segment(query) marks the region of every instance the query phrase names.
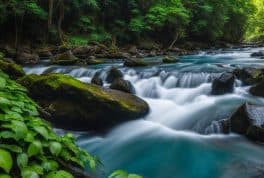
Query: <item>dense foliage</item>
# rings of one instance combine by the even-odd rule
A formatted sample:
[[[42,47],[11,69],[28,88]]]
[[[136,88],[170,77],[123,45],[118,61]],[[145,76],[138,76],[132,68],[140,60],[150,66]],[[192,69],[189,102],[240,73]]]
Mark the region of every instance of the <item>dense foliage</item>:
[[[251,16],[248,24],[247,39],[248,40],[254,41],[258,41],[263,42],[264,40],[264,5],[264,1],[262,0],[253,0],[254,3],[256,8],[256,12]]]
[[[82,44],[88,41],[94,41],[118,43],[138,42],[143,39],[152,39],[163,44],[172,45],[177,41],[186,40],[193,40],[211,42],[218,40],[224,40],[234,42],[242,40],[247,29],[248,19],[254,17],[251,23],[255,25],[248,32],[261,34],[263,31],[263,0],[223,0],[219,1],[205,0],[70,0],[49,0],[45,1],[37,0],[0,0],[0,21],[2,38],[7,37],[7,38],[14,37],[13,41],[17,43],[22,40],[34,40],[38,42],[70,42],[74,44]]]
[[[84,168],[88,163],[91,168],[95,169],[98,162],[96,158],[92,156],[85,151],[77,147],[74,143],[74,137],[70,134],[60,137],[55,134],[49,124],[39,118],[36,104],[31,99],[27,97],[25,89],[14,81],[10,80],[5,74],[0,71],[0,177],[16,177],[20,175],[25,178],[33,177],[36,178],[42,176],[47,178],[54,177],[54,174],[61,175],[61,177],[69,178],[73,177],[70,173],[66,172],[59,161],[64,161],[69,164]]]

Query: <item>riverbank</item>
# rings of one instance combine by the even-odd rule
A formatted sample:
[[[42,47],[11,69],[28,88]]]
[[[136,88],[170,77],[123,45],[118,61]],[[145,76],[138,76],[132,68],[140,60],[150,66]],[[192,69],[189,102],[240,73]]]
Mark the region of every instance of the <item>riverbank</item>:
[[[263,44],[231,44],[223,42],[218,42],[213,44],[198,42],[186,42],[182,44],[176,45],[178,47],[164,48],[160,45],[150,41],[144,41],[137,45],[126,45],[122,47],[118,47],[108,46],[96,42],[85,45],[77,46],[63,45],[57,46],[51,45],[47,45],[41,46],[32,44],[30,45],[21,45],[15,49],[12,45],[4,44],[0,44],[0,53],[3,58],[8,61],[13,61],[19,64],[23,65],[32,64],[36,64],[44,59],[54,59],[53,62],[60,65],[73,65],[71,64],[90,65],[104,63],[105,60],[116,59],[121,59],[142,58],[160,56],[171,56],[169,55],[180,56],[194,54],[202,50],[212,51],[216,49],[238,48],[251,47],[259,47]]]

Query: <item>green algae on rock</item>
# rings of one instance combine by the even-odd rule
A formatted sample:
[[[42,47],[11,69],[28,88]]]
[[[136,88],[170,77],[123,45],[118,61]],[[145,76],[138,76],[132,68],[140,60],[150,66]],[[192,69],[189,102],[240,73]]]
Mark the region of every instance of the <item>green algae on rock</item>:
[[[11,79],[16,79],[24,76],[25,74],[25,73],[22,68],[22,67],[14,63],[8,62],[1,60],[0,61],[0,70],[1,70],[9,75]]]
[[[146,115],[149,110],[148,104],[144,101],[136,96],[126,93],[109,89],[104,89],[98,86],[90,84],[86,84],[79,81],[70,76],[59,74],[48,74],[44,75],[28,75],[18,80],[20,84],[24,85],[29,91],[32,97],[38,101],[53,117],[51,121],[53,123],[58,127],[76,130],[91,130],[96,131],[105,130],[123,122],[135,119]]]

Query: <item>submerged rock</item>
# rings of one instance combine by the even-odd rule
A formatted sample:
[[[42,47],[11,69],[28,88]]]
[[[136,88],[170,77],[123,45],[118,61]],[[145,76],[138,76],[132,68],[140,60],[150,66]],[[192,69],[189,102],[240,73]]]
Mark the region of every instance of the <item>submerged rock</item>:
[[[78,62],[78,58],[74,56],[70,50],[68,51],[67,51],[63,53],[57,55],[52,58],[51,59],[50,63],[52,64],[61,65],[73,65],[77,63]]]
[[[220,77],[214,80],[212,86],[212,92],[210,92],[214,95],[220,95],[228,93],[232,93],[234,89],[234,84],[235,78],[233,74],[231,73],[223,73]]]
[[[125,58],[124,66],[129,67],[142,67],[147,66],[147,63],[141,58],[127,58],[126,60]]]
[[[50,120],[53,123],[58,127],[67,129],[97,131],[105,130],[123,122],[139,118],[146,115],[149,110],[148,104],[144,101],[136,96],[126,93],[109,89],[104,89],[95,85],[82,83],[72,77],[60,74],[49,74],[45,75],[30,75],[23,77],[18,82],[28,88],[30,95],[44,108],[52,115],[54,119]]]
[[[245,68],[243,69],[235,69],[233,72],[236,77],[243,82],[244,85],[250,85],[255,84],[259,82],[264,78],[263,71],[262,69],[250,68]]]
[[[264,55],[264,51],[257,51],[259,52],[255,52],[251,54],[251,57],[263,57]]]
[[[123,78],[123,73],[118,69],[114,67],[113,67],[108,71],[107,75],[106,80],[108,83],[111,83],[115,80],[121,78]]]
[[[264,106],[259,105],[255,105],[247,103],[243,105],[231,116],[230,121],[231,131],[245,136],[254,141],[259,141],[264,142]]]
[[[127,93],[135,94],[135,89],[133,85],[132,85],[130,81],[122,79],[123,78],[119,78],[115,80],[114,81],[110,86],[111,89],[119,90]]]
[[[10,76],[10,78],[15,80],[19,78],[24,76],[25,74],[25,73],[21,66],[18,65],[14,63],[8,62],[1,60],[0,61],[0,70],[1,70]]]
[[[168,56],[166,56],[162,59],[163,63],[175,63],[179,61],[176,57]]]

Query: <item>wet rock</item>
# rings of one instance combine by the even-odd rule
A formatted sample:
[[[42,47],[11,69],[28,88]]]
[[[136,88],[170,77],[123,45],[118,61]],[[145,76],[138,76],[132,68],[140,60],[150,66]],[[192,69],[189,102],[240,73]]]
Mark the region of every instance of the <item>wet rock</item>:
[[[264,51],[257,51],[259,52],[255,52],[251,54],[251,57],[263,57],[264,55]]]
[[[78,62],[78,58],[73,55],[71,51],[66,51],[66,52],[59,54],[58,54],[55,56],[51,58],[50,62],[51,64],[62,65],[73,65],[77,63]]]
[[[9,46],[5,46],[3,49],[3,51],[5,55],[5,57],[11,58],[15,58],[16,56],[16,49]]]
[[[7,62],[2,60],[0,60],[0,70],[1,70],[7,74],[8,74],[10,78],[15,80],[19,78],[24,76],[25,74],[25,72],[24,72],[22,67],[16,64],[11,62]]]
[[[250,68],[246,68],[242,69],[235,69],[233,72],[233,73],[238,79],[242,81],[244,85],[252,85],[257,83],[261,81],[264,77],[263,71],[262,69]]]
[[[135,94],[135,89],[133,85],[132,85],[130,81],[122,79],[123,78],[121,78],[114,80],[114,81],[110,86],[111,89],[113,89],[121,91],[128,93]]]
[[[79,58],[85,58],[93,54],[96,50],[91,46],[85,45],[87,46],[81,46],[76,48],[72,50],[73,55],[77,56]]]
[[[149,107],[146,102],[136,96],[115,90],[105,89],[95,85],[86,84],[79,81],[70,76],[59,74],[48,74],[46,75],[28,75],[18,80],[19,83],[23,85],[29,90],[29,94],[48,112],[50,113],[53,119],[50,120],[54,125],[60,128],[75,130],[94,131],[104,131],[118,124],[144,116],[148,113]]]
[[[39,49],[37,52],[40,58],[49,58],[53,56],[52,52],[48,49]]]
[[[251,87],[249,91],[250,91],[251,94],[255,96],[264,97],[264,80],[262,80],[262,81],[255,85],[256,86]]]
[[[101,59],[97,59],[95,56],[91,56],[86,60],[86,64],[89,65],[94,65],[103,64],[104,62],[105,61]]]
[[[162,59],[163,63],[175,63],[179,61],[176,57],[168,56],[166,56]]]
[[[110,83],[111,83],[115,80],[121,78],[123,78],[123,73],[118,69],[114,67],[112,67],[108,72],[106,79],[107,82]]]
[[[131,46],[128,50],[129,53],[134,54],[132,55],[138,54],[138,50],[136,46]]]
[[[22,52],[18,52],[16,57],[15,60],[17,63],[22,64],[35,64],[40,61],[38,60],[40,59],[38,55],[34,53]]]
[[[231,131],[245,136],[254,141],[259,141],[263,142],[264,140],[264,106],[260,105],[255,105],[247,103],[243,105],[231,116],[230,121],[231,127]]]
[[[64,53],[71,50],[72,49],[68,46],[66,45],[62,45],[58,47],[57,52],[60,53]]]
[[[231,73],[223,73],[220,77],[214,80],[212,86],[212,92],[210,92],[214,95],[220,95],[228,93],[232,93],[234,89],[234,84],[235,78],[233,74]]]
[[[103,86],[103,81],[100,77],[100,72],[96,72],[91,81],[91,83],[99,86]]]
[[[127,58],[129,59],[125,59],[124,66],[129,67],[142,67],[147,66],[147,63],[141,58]]]

